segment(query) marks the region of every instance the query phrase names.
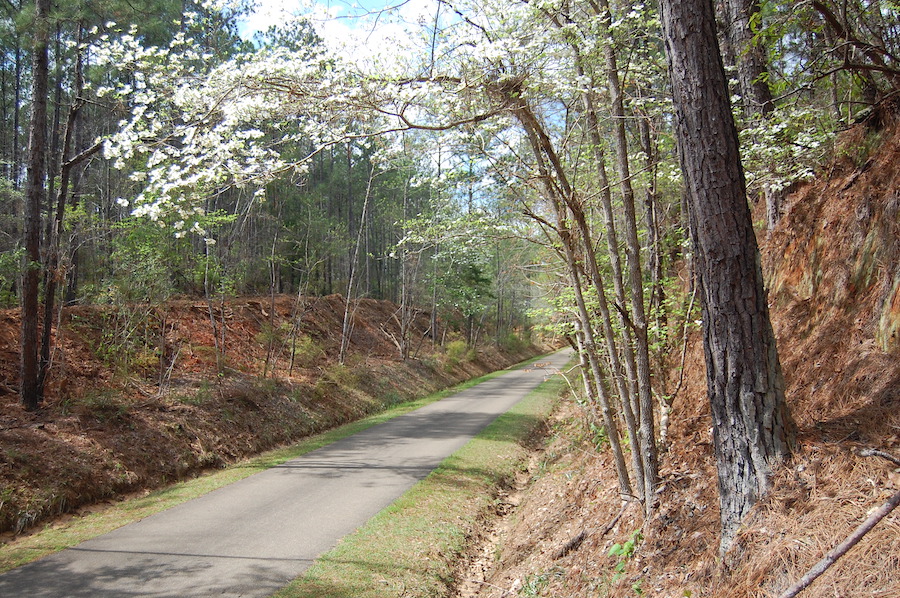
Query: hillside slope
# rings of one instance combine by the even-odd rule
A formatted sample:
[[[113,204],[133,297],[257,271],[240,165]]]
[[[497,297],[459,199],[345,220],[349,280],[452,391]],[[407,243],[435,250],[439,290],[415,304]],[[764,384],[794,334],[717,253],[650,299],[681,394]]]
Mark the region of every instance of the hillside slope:
[[[701,337],[694,331],[688,342],[684,385],[674,400],[667,451],[662,458],[661,505],[655,518],[645,524],[634,504],[620,504],[609,451],[597,453],[574,404],[558,423],[554,440],[533,463],[532,474],[540,479],[526,491],[513,495],[502,510],[515,513],[485,531],[486,538],[461,573],[461,597],[553,596],[776,597],[900,488],[900,477],[886,460],[858,456],[859,449],[874,448],[900,455],[900,147],[897,108],[883,110],[842,136],[833,162],[815,183],[803,186],[789,197],[785,214],[776,230],[760,239],[774,325],[787,384],[787,399],[798,427],[795,456],[777,472],[773,492],[754,511],[724,563],[718,560],[718,508]],[[895,513],[879,524],[859,545],[802,594],[806,597],[900,597],[900,514]],[[666,390],[675,389],[680,351],[674,351]]]
[[[526,342],[512,343],[505,351],[491,345],[467,355],[462,341],[433,350],[427,314],[419,314],[413,323],[414,359],[399,361],[395,340],[399,335],[397,308],[393,303],[362,299],[355,309],[348,360],[341,366],[337,362],[345,303],[339,295],[317,298],[243,298],[210,305],[203,301],[174,301],[158,307],[132,306],[117,310],[89,306],[65,309],[46,402],[36,414],[23,411],[15,391],[18,362],[18,310],[0,311],[0,523],[1,541],[50,517],[101,501],[155,487],[252,455],[509,365],[540,352]],[[448,340],[458,334],[450,329]]]

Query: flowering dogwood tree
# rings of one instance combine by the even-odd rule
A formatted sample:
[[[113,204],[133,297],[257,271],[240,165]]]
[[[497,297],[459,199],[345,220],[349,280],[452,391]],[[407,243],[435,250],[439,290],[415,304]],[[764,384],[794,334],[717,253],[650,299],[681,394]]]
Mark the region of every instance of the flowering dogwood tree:
[[[119,201],[180,235],[203,232],[199,220],[204,197],[234,186],[252,186],[262,198],[266,184],[287,172],[302,173],[316,152],[348,140],[377,137],[385,139],[404,131],[482,139],[480,147],[469,147],[460,162],[492,164],[493,181],[506,180],[531,191],[512,202],[548,227],[568,249],[566,262],[576,287],[580,284],[582,256],[593,255],[594,235],[585,202],[590,193],[578,179],[583,177],[577,139],[585,131],[577,105],[584,94],[601,98],[607,89],[574,56],[598,59],[611,41],[611,28],[623,28],[641,12],[599,27],[609,19],[609,10],[589,10],[567,15],[565,5],[552,1],[540,3],[438,2],[430,19],[417,27],[399,29],[401,37],[364,53],[323,47],[298,52],[296,48],[263,46],[207,69],[208,57],[197,54],[188,35],[179,36],[166,48],[143,46],[136,31],[103,38],[95,53],[109,67],[133,74],[130,86],[99,90],[104,97],[115,98],[132,109],[104,150],[115,165],[132,169],[131,178],[143,186],[137,196]],[[631,390],[614,358],[619,354],[610,310],[605,310],[603,328],[624,411],[628,414],[632,442],[638,438]],[[655,461],[634,460],[641,497],[652,498],[653,488],[644,489],[644,480],[655,480]],[[644,401],[643,448],[653,453],[652,406]],[[585,284],[596,296],[605,297],[604,283],[596,264]],[[601,349],[588,342],[594,366],[593,384],[603,384]],[[638,241],[631,211],[630,264],[639,273]],[[582,329],[591,334],[593,314],[582,301]],[[642,290],[631,289],[636,313],[643,314]],[[306,153],[288,158],[283,148],[309,147]],[[432,174],[439,180],[445,160],[432,161]],[[621,145],[620,164],[628,159],[627,150]],[[631,318],[637,322],[646,333],[643,316]],[[627,347],[632,341],[626,328],[623,341]],[[623,492],[630,493],[623,468]],[[641,397],[650,397],[650,389],[641,387]],[[438,144],[455,145],[444,137]],[[569,217],[579,224],[570,230]],[[389,154],[392,143],[381,144]]]

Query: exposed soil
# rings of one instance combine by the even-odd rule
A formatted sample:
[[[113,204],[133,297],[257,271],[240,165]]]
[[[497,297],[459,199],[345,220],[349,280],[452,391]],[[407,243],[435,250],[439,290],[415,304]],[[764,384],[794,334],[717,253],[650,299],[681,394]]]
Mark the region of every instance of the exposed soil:
[[[515,509],[500,508],[502,518],[487,523],[481,540],[459,572],[460,597],[556,596],[761,597],[779,595],[900,488],[900,475],[887,460],[859,456],[858,450],[871,447],[900,456],[900,139],[896,111],[884,110],[842,137],[832,164],[816,183],[802,186],[788,198],[784,217],[772,234],[759,234],[790,407],[798,430],[794,457],[776,472],[773,492],[755,508],[726,559],[718,559],[718,508],[701,338],[693,332],[686,347],[685,381],[672,406],[668,452],[662,456],[660,506],[653,520],[644,521],[639,508],[618,498],[614,470],[608,452],[596,452],[576,406],[568,404],[552,441],[530,467],[537,480],[514,499]],[[801,595],[807,598],[900,597],[900,513],[895,511]],[[631,540],[635,531],[640,531],[633,556],[610,555],[611,546]],[[675,348],[665,386],[669,393],[675,388],[681,351]]]
[[[307,436],[484,373],[504,367],[540,352],[535,346],[524,346],[515,351],[502,351],[493,346],[481,346],[474,359],[456,359],[432,348],[428,314],[418,314],[412,330],[414,358],[401,362],[395,340],[400,337],[396,304],[363,299],[356,306],[349,356],[343,366],[337,364],[344,307],[343,298],[336,295],[319,298],[240,298],[223,303],[182,300],[155,307],[73,307],[64,309],[45,402],[36,413],[25,412],[17,395],[19,311],[0,311],[0,533],[0,542],[52,517],[133,492],[163,485]]]

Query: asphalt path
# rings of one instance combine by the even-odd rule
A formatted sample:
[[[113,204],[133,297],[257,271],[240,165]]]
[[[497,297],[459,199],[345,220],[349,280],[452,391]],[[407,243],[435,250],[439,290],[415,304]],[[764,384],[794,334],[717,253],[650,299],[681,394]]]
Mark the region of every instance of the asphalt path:
[[[541,360],[533,367],[515,370],[213,492],[42,559],[0,575],[0,597],[74,598],[131,597],[269,596],[301,574],[319,556],[386,507],[569,360],[571,353],[565,350]]]

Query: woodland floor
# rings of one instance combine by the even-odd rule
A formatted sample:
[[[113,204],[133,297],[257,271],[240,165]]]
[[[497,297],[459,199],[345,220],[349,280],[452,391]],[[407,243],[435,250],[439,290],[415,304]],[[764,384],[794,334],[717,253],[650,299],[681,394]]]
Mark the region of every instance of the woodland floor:
[[[725,560],[718,558],[718,508],[702,345],[698,330],[690,330],[685,356],[684,380],[673,400],[666,453],[662,455],[660,503],[656,516],[646,522],[635,503],[621,503],[609,451],[598,450],[577,404],[564,404],[548,443],[499,503],[497,517],[487,521],[466,562],[460,565],[458,598],[528,596],[583,597],[777,597],[900,488],[900,472],[886,460],[858,455],[860,449],[873,448],[900,456],[900,134],[894,112],[886,110],[841,136],[834,161],[816,182],[800,186],[787,199],[784,217],[772,233],[760,232],[763,267],[770,290],[770,305],[787,387],[787,398],[796,426],[796,447],[792,458],[775,473],[773,492],[756,507]],[[801,595],[810,598],[900,597],[900,514],[896,510]],[[666,376],[657,376],[657,385],[672,394],[680,383],[681,341],[673,343]],[[634,553],[610,556],[611,547],[635,540]],[[758,205],[754,217],[763,222],[763,206]]]
[[[0,311],[0,543],[58,515],[92,509],[97,504],[198,474],[370,414],[538,354],[541,349],[522,343],[507,352],[485,342],[476,354],[456,356],[432,347],[428,316],[420,313],[413,324],[414,358],[401,362],[395,340],[399,335],[396,304],[362,299],[354,314],[350,351],[344,366],[336,364],[345,302],[339,295],[317,298],[239,298],[225,303],[181,300],[154,307],[131,306],[127,308],[73,307],[64,309],[46,400],[35,414],[22,409],[17,395],[19,310]],[[214,339],[211,314],[218,328]]]

